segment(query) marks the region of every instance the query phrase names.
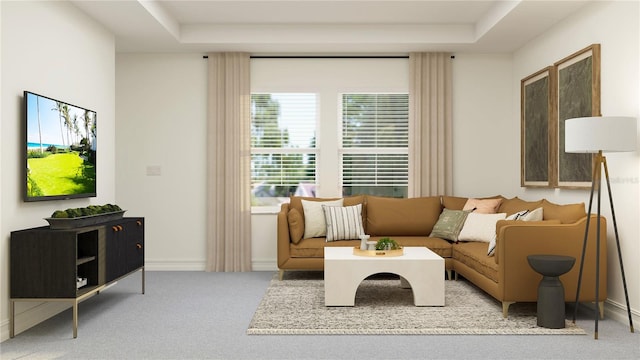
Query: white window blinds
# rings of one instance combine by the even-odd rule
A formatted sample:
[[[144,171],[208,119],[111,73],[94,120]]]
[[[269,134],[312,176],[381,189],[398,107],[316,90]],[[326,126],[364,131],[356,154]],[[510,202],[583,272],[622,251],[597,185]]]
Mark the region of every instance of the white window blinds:
[[[316,146],[317,98],[316,94],[302,93],[265,93],[251,95],[251,164],[252,206],[274,205],[280,203],[290,195],[295,194],[309,196],[315,191],[316,165]]]
[[[344,195],[367,194],[386,196],[407,197],[408,181],[408,94],[342,94],[342,112],[341,136],[342,186]]]

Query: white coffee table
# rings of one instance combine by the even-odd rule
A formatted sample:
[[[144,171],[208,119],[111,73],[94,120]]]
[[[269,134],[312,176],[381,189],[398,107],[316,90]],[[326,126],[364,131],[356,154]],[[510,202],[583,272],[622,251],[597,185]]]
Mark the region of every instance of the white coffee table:
[[[382,256],[377,257],[353,255],[353,247],[324,247],[324,272],[325,306],[354,306],[356,292],[359,285],[368,276],[379,273],[392,273],[401,276],[410,286],[414,295],[414,305],[419,306],[445,306],[444,276],[445,270],[444,259],[425,247],[405,247],[403,255],[390,257]]]

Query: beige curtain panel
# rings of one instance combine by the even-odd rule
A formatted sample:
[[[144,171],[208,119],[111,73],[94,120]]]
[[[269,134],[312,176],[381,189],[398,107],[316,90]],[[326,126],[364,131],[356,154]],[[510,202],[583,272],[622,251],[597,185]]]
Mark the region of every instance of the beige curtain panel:
[[[409,152],[410,156],[409,169],[409,196],[416,197],[420,196],[451,195],[453,190],[452,155],[452,66],[451,53],[410,53],[409,122]]]
[[[207,248],[206,271],[251,271],[251,223],[250,178],[250,57],[245,53],[210,53],[208,57],[207,164]]]

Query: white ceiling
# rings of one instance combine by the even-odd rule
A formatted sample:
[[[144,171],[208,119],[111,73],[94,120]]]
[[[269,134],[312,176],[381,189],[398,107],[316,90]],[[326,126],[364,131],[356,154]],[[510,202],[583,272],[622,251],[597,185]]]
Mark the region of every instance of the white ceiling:
[[[181,52],[246,51],[254,54],[357,53],[406,53],[412,51],[494,52],[512,52],[587,4],[588,0],[547,1],[537,0],[504,1],[364,0],[140,0],[70,0],[73,4],[101,23],[115,35],[117,52]]]

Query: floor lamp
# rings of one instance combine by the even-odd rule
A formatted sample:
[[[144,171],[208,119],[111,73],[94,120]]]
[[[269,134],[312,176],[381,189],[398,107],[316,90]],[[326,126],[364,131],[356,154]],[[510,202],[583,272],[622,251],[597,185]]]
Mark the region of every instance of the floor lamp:
[[[596,309],[594,338],[598,340],[598,323],[599,313],[598,309],[599,283],[600,238],[601,182],[602,168],[604,170],[609,198],[619,261],[630,327],[630,332],[634,332],[620,245],[606,158],[602,152],[631,152],[636,151],[636,142],[637,134],[635,118],[627,117],[583,117],[565,120],[565,153],[591,153],[595,154],[589,204],[587,213],[591,214],[594,192],[597,191],[597,218],[596,255]],[[581,283],[591,215],[587,219],[578,280],[574,313],[573,318],[574,324],[577,315]]]

